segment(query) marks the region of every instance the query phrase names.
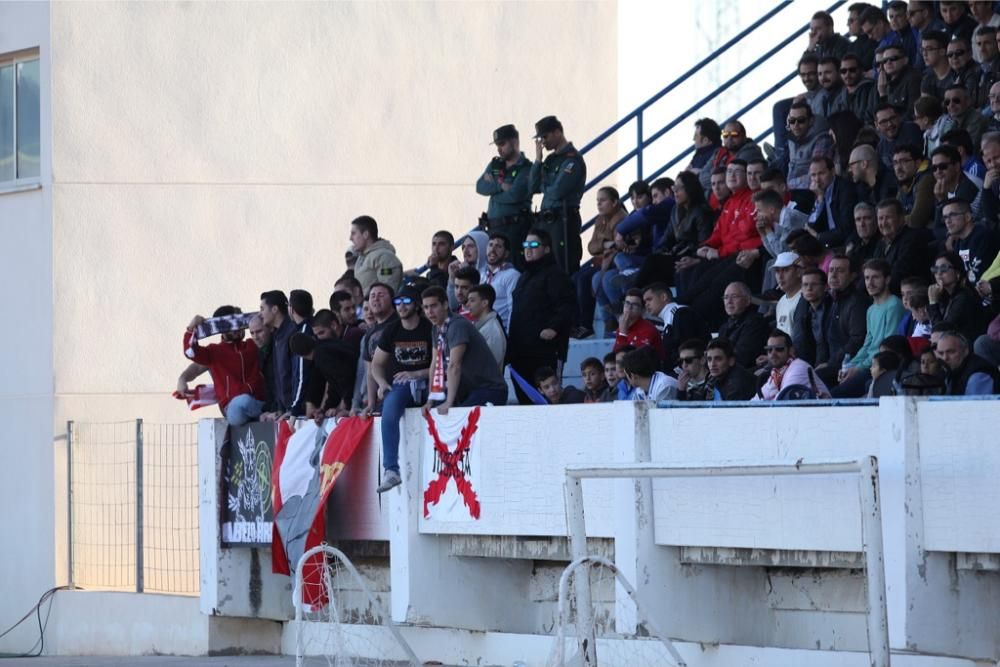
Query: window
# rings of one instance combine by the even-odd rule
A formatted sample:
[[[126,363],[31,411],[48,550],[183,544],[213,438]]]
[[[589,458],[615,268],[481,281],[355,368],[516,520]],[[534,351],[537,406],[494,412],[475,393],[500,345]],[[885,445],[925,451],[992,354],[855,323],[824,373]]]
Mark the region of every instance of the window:
[[[0,55],[0,182],[7,182],[38,178],[40,174],[40,77],[39,59],[37,55],[5,59]]]

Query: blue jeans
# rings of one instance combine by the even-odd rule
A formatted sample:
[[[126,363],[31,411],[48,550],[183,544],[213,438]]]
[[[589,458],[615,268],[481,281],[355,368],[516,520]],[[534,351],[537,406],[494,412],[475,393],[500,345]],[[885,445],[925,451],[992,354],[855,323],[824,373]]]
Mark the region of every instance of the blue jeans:
[[[407,408],[421,406],[426,401],[427,395],[426,382],[418,386],[411,382],[393,383],[390,391],[386,393],[382,403],[381,416],[381,425],[383,456],[383,469],[399,472],[398,455],[400,436],[400,421]]]
[[[259,400],[248,394],[242,394],[231,399],[226,408],[225,415],[228,424],[232,426],[241,426],[259,417],[264,407],[264,402]]]
[[[477,388],[472,390],[461,404],[461,407],[483,406],[489,403],[496,405],[506,405],[508,396],[507,388],[506,386],[501,389]]]

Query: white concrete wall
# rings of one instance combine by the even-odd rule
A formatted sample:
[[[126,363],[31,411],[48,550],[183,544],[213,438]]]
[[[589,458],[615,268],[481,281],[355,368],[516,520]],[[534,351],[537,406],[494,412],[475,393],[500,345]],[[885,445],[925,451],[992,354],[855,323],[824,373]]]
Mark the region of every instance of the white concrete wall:
[[[51,53],[49,47],[49,7],[46,3],[0,2],[0,55],[23,50],[37,50],[40,56],[41,169],[40,188],[23,191],[0,191],[0,284],[5,286],[8,322],[0,334],[0,357],[4,371],[0,380],[0,419],[5,425],[5,435],[0,440],[0,494],[0,531],[4,536],[5,549],[0,550],[0,570],[7,572],[0,604],[0,626],[6,628],[32,607],[45,590],[55,585],[55,533],[65,527],[54,525],[55,504],[66,502],[53,491],[55,451],[65,445],[52,437],[53,394],[52,175],[52,147],[50,129]],[[0,652],[17,652],[29,649],[37,634],[27,625],[0,639]]]
[[[52,7],[54,110],[56,324],[59,331],[93,331],[99,322],[103,335],[62,336],[55,339],[57,421],[144,418],[151,422],[193,421],[194,417],[168,395],[185,361],[179,352],[182,329],[194,313],[207,313],[224,302],[254,308],[263,289],[306,287],[324,304],[342,270],[350,220],[363,212],[373,215],[409,267],[426,259],[432,231],[443,228],[462,233],[472,227],[485,205],[473,184],[491,157],[490,132],[502,123],[516,122],[529,149],[532,123],[549,112],[561,116],[570,139],[582,144],[615,119],[616,40],[595,38],[601,30],[615,35],[616,13],[614,2],[564,2],[544,3],[477,2],[199,3],[55,2]],[[593,157],[594,165],[608,161],[610,149]]]

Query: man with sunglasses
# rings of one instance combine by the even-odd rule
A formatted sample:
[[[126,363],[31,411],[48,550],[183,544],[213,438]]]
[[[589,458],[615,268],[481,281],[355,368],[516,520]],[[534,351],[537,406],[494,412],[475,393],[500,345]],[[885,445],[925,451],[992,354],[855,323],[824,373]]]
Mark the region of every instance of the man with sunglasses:
[[[809,189],[809,164],[814,157],[827,157],[832,159],[834,155],[832,139],[829,133],[815,122],[815,117],[810,106],[803,102],[794,102],[789,110],[787,118],[787,127],[789,134],[787,149],[788,161],[786,165],[773,164],[773,166],[785,168],[787,185],[790,189]]]
[[[969,39],[956,37],[946,46],[946,54],[951,72],[949,82],[944,101],[945,108],[950,112],[948,94],[953,86],[960,85],[965,88],[969,96],[966,108],[971,107],[974,101],[979,98],[979,85],[982,74],[981,67],[972,59],[972,51]]]
[[[830,392],[825,384],[806,361],[796,358],[791,336],[783,331],[776,329],[771,332],[764,349],[770,369],[768,379],[751,401],[771,401],[776,399],[783,389],[795,385],[809,387],[818,398],[830,398]]]
[[[722,146],[712,158],[702,168],[699,174],[699,180],[706,193],[712,192],[721,209],[723,200],[718,196],[713,185],[713,177],[718,169],[727,167],[732,160],[741,160],[747,163],[753,160],[758,160],[764,158],[761,149],[753,140],[748,138],[746,129],[739,120],[730,120],[725,125],[721,134]]]
[[[371,374],[376,387],[376,393],[369,405],[381,402],[381,426],[384,476],[377,492],[382,493],[398,485],[401,481],[398,462],[398,450],[400,434],[399,424],[406,408],[423,405],[427,398],[432,345],[432,324],[421,316],[420,292],[415,287],[406,286],[392,300],[398,318],[386,327],[379,339],[371,364]]]
[[[705,344],[700,339],[690,339],[685,341],[680,345],[678,358],[679,370],[677,385],[677,399],[683,401],[712,401],[714,396],[714,388],[708,381],[709,375],[705,360]]]
[[[947,236],[947,230],[943,216],[943,209],[948,200],[959,199],[967,202],[971,205],[979,195],[979,190],[973,182],[962,172],[961,161],[961,156],[958,150],[951,146],[941,145],[931,154],[931,167],[935,179],[934,194],[936,203],[933,233],[936,239],[943,242]]]
[[[498,154],[490,162],[476,183],[476,193],[489,198],[487,210],[485,214],[487,232],[498,231],[504,233],[512,243],[521,244],[530,224],[530,214],[532,195],[530,188],[530,174],[532,163],[520,149],[518,131],[513,124],[498,127],[493,133],[493,143]]]
[[[866,125],[874,125],[874,111],[878,101],[878,94],[875,82],[865,76],[859,57],[853,53],[848,53],[841,59],[839,71],[846,93],[846,108],[851,111]]]
[[[516,372],[530,382],[539,368],[548,367],[557,368],[561,360],[565,360],[570,332],[576,316],[575,289],[568,276],[559,268],[553,255],[552,240],[547,231],[536,228],[530,230],[523,244],[525,266],[512,293],[512,307],[508,329],[507,361]],[[520,404],[532,404],[531,399],[514,383]]]
[[[886,103],[904,111],[906,120],[911,120],[913,103],[920,97],[921,77],[919,73],[910,66],[909,58],[900,43],[887,46],[883,51],[882,66],[878,75],[877,86],[881,102]]]
[[[954,83],[947,88],[943,100],[943,106],[950,120],[950,125],[942,135],[942,142],[944,134],[953,129],[963,129],[968,132],[973,146],[979,146],[982,136],[985,131],[988,121],[973,104],[973,99],[963,85],[959,83]]]

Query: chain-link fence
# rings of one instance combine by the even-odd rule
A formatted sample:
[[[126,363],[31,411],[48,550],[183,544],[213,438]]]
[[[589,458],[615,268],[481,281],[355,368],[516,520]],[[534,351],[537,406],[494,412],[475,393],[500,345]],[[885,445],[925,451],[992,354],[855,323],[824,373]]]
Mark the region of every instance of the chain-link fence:
[[[141,419],[128,422],[96,423],[68,422],[69,573],[71,585],[82,587],[196,595],[199,591],[197,424],[145,424]]]

